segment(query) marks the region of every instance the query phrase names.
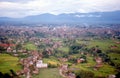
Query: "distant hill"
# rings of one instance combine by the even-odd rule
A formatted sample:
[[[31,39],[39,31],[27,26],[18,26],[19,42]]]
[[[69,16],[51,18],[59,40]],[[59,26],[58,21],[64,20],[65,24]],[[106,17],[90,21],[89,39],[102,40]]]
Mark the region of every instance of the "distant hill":
[[[23,17],[25,18],[12,18],[4,17],[0,17],[0,22],[5,22],[3,23],[8,22],[12,22],[10,23],[14,22],[18,22],[21,23],[19,22],[26,23],[120,23],[120,11],[115,11],[111,12],[101,12],[85,13],[75,13],[63,14],[55,15],[47,13],[38,15]]]

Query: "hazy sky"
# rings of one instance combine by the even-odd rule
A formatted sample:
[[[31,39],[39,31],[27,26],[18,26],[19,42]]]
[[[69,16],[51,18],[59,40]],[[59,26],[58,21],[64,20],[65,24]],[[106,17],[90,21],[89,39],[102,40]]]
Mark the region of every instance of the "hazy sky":
[[[96,12],[113,11],[120,10],[120,0],[0,0],[0,17],[23,17],[31,15],[36,15],[44,13],[60,14],[63,13],[71,13],[80,12],[84,13],[91,12]]]

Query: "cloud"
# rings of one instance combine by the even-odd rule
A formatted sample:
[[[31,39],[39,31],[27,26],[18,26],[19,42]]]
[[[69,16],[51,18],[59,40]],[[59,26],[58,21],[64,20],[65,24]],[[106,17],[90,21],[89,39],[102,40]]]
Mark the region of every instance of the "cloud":
[[[91,14],[87,15],[83,14],[85,15],[81,14],[83,15],[75,15],[75,17],[80,17],[78,18],[85,17],[99,17],[97,18],[101,17],[100,13],[99,15],[93,15]]]
[[[4,0],[0,0],[0,2],[27,2],[28,0]],[[30,1],[31,1],[33,0],[29,0]]]
[[[0,0],[0,16],[15,17],[15,18],[18,17],[23,17],[31,15],[36,15],[44,13],[50,13],[55,14],[68,13],[83,12],[81,13],[94,12],[98,12],[111,11],[120,10],[120,1],[118,0],[88,0],[90,1],[86,0]]]

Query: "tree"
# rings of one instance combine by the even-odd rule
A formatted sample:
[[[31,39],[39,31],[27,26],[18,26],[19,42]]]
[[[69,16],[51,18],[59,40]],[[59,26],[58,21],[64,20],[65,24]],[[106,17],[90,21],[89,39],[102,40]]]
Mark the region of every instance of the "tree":
[[[2,52],[6,50],[4,47],[0,46],[0,52]]]
[[[17,44],[16,46],[16,50],[18,50],[22,48],[22,45],[21,44]]]
[[[76,72],[75,73],[78,78],[94,78],[94,73],[90,71],[80,70],[79,70]]]
[[[116,78],[120,78],[120,73],[119,71],[116,75]]]
[[[82,45],[75,44],[75,45],[70,46],[69,53],[70,54],[75,54],[79,53],[79,51],[82,47]]]
[[[47,51],[44,50],[42,53],[45,58],[48,58],[49,56],[47,52]]]

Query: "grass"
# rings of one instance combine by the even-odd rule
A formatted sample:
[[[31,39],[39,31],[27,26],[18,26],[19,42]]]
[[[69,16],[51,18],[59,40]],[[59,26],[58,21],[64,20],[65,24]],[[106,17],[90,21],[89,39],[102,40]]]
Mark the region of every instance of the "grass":
[[[72,68],[76,68],[80,70],[89,71],[94,73],[97,78],[99,76],[106,77],[110,74],[114,74],[116,73],[116,69],[113,67],[107,64],[103,64],[103,68],[102,66],[99,70],[93,70],[93,67],[97,64],[95,63],[97,62],[93,61],[93,57],[91,56],[87,56],[87,63],[75,64],[69,67]],[[115,41],[111,40],[98,40],[84,41],[80,41],[82,40],[76,42],[82,44],[87,44],[87,46],[85,47],[89,48],[97,46],[99,46],[100,49],[104,52],[105,52],[111,48],[108,48],[112,45],[116,45],[118,46],[118,50],[120,49],[120,45],[116,44]],[[60,78],[58,77],[48,77],[49,74],[47,73],[45,77],[44,74],[46,72],[52,71],[53,70],[51,69],[42,69],[40,74],[34,78]],[[119,63],[120,63],[120,57],[119,57],[120,55],[115,53],[110,53],[108,54],[114,62]],[[45,58],[43,60],[44,62],[49,63],[55,64],[59,63],[58,59],[57,61],[56,58],[50,57],[49,59]],[[58,50],[63,52],[67,53],[69,52],[69,48],[67,47],[62,47],[58,48]],[[81,56],[78,54],[74,54],[71,56],[76,57]],[[52,72],[51,75],[55,74]],[[69,62],[65,62],[68,64],[69,64]],[[59,40],[58,38],[56,41]],[[117,61],[116,59],[117,57]]]
[[[101,76],[105,77],[109,75],[110,74],[115,74],[116,72],[115,73],[115,68],[114,68],[111,66],[106,64],[102,65],[104,66],[102,67],[97,71],[98,70],[93,70],[93,66],[95,65],[89,64],[85,63],[87,64],[83,63],[85,64],[78,64],[74,66],[71,67],[75,68],[86,71],[90,71],[94,73],[96,77],[97,76]],[[92,67],[89,67],[90,66]]]
[[[19,64],[18,60],[20,60],[16,57],[14,57],[10,55],[6,54],[0,54],[0,72],[5,73],[10,73],[11,68],[14,72],[15,71],[21,70],[21,66],[19,65],[17,64]]]
[[[57,68],[49,68],[45,69],[40,69],[40,71],[38,75],[34,75],[33,78],[64,78],[62,77],[61,77],[59,73],[59,69]]]
[[[110,53],[108,54],[111,58],[111,59],[113,62],[118,64],[119,63],[120,65],[120,54],[114,53]]]
[[[100,49],[104,51],[106,51],[110,49],[109,47],[112,45],[117,45],[119,50],[120,50],[120,45],[115,43],[116,42],[118,41],[108,40],[97,40],[83,41],[79,40],[79,41],[76,42],[81,44],[87,44],[87,48],[91,48],[97,46],[99,46]],[[87,43],[85,43],[85,42],[86,42]]]
[[[48,63],[52,64],[57,65],[61,63],[56,59],[58,58],[56,58],[52,56],[52,57],[47,58],[43,58],[43,60],[44,62],[50,64]]]
[[[28,44],[27,42],[24,46],[26,49],[31,50],[37,50],[37,48],[34,44],[29,42]]]
[[[61,47],[57,49],[66,53],[70,52],[69,51],[69,48],[67,47]]]
[[[97,76],[101,76],[105,77],[109,75],[110,74],[115,74],[116,73],[116,69],[113,67],[107,64],[103,64],[103,68],[102,66],[98,71],[93,70],[93,67],[97,64],[95,63],[97,62],[93,61],[93,57],[91,56],[87,56],[87,61],[89,62],[86,63],[76,64],[70,67],[72,68],[76,68],[81,70],[90,71],[94,73],[97,78]],[[112,45],[117,45],[118,46],[117,50],[120,50],[120,45],[115,43],[115,41],[111,40],[97,40],[83,41],[79,40],[78,42],[77,40],[77,43],[82,44],[87,44],[87,46],[85,47],[90,48],[97,46],[99,46],[100,49],[104,52],[108,51],[110,48],[108,48]],[[120,65],[120,56],[119,58],[120,54],[114,53],[110,53],[108,54],[114,62],[115,63],[119,63]],[[57,49],[60,50],[64,52],[67,52],[67,48],[66,47],[62,47],[62,48]],[[76,57],[80,54],[76,55],[72,55],[72,56]]]
[[[109,46],[114,45],[116,45],[111,41],[113,40],[92,40],[94,41],[90,41],[89,46],[89,47],[100,46],[98,47],[104,51],[108,50],[109,48]]]
[[[93,62],[93,57],[88,57],[87,55],[87,63],[83,63],[77,64],[74,66],[71,67],[80,68],[82,70],[87,70],[91,71],[91,67],[92,67],[96,64],[94,60]]]
[[[73,66],[70,67],[72,68],[76,68],[80,70],[89,71],[94,73],[96,77],[97,76],[101,76],[105,77],[109,75],[110,74],[115,74],[116,72],[115,73],[115,68],[107,64],[103,64],[103,68],[102,66],[98,71],[93,70],[93,67],[97,64],[95,63],[97,62],[93,61],[93,57],[88,57],[87,55],[87,60],[88,62],[87,63],[83,63],[77,64]]]
[[[115,68],[109,65],[105,64],[104,63],[103,67],[100,68],[99,71],[94,71],[95,75],[97,76],[101,75],[99,76],[105,76],[105,77],[110,74],[115,74],[116,72],[115,73]]]

